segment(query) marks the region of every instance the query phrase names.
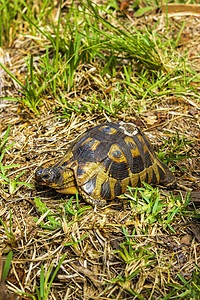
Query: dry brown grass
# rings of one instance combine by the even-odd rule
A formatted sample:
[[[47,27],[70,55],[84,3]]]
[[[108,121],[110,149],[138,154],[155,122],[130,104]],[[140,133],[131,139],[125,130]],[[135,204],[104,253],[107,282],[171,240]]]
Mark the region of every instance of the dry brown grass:
[[[176,216],[171,224],[175,232],[173,232],[161,222],[148,223],[144,214],[128,202],[130,195],[112,202],[102,209],[88,208],[79,219],[77,211],[72,215],[66,215],[61,195],[49,189],[38,190],[20,186],[12,196],[0,189],[0,217],[9,229],[9,211],[12,211],[12,230],[16,240],[8,241],[4,228],[0,227],[1,249],[5,255],[10,249],[14,253],[10,272],[7,278],[7,284],[10,291],[18,290],[35,295],[35,285],[39,286],[40,272],[42,263],[46,272],[50,266],[56,267],[61,257],[66,254],[65,259],[50,290],[49,299],[140,299],[139,296],[133,296],[129,290],[133,290],[145,299],[163,299],[173,289],[172,284],[179,286],[183,284],[177,274],[181,274],[188,281],[191,277],[196,265],[200,265],[200,238],[199,223],[189,216]],[[138,113],[134,108],[139,103],[133,96],[127,106],[119,111],[115,118],[97,110],[83,112],[80,116],[72,111],[70,119],[60,119],[62,111],[57,109],[57,100],[47,96],[43,100],[44,104],[38,117],[22,104],[2,100],[0,106],[1,115],[0,130],[2,136],[9,124],[11,124],[9,143],[15,141],[14,145],[5,155],[5,164],[20,164],[20,167],[11,173],[12,179],[23,170],[27,170],[21,180],[34,184],[34,173],[40,165],[51,165],[63,155],[71,142],[86,129],[100,123],[118,120],[131,121],[142,127],[146,132],[157,150],[163,146],[165,140],[177,132],[193,143],[184,146],[185,151],[191,150],[192,158],[172,162],[179,186],[175,194],[182,195],[173,202],[170,194],[161,193],[161,199],[168,204],[160,214],[166,214],[175,205],[183,206],[186,196],[182,191],[195,190],[197,195],[193,198],[198,211],[198,205],[200,190],[200,112],[199,97],[193,97],[192,93],[185,93],[180,96],[170,95],[145,100],[144,109]],[[63,93],[70,103],[77,99],[84,102],[95,92],[108,97],[108,101],[112,102],[109,87],[116,91],[118,82],[124,79],[120,67],[115,77],[110,79],[109,85],[98,73],[98,61],[90,65],[79,65],[75,79],[79,83],[73,91]],[[178,50],[181,56],[187,50],[188,59],[196,71],[200,71],[199,50],[199,17],[170,18],[170,34],[175,36],[180,23],[184,20],[187,24],[182,32]],[[1,49],[1,58],[21,81],[25,73],[24,56],[31,52],[37,55],[42,48],[29,37],[16,36],[12,48]],[[49,225],[49,219],[38,211],[34,201],[39,196],[62,226],[54,230],[44,229],[40,224]],[[18,85],[1,69],[1,96],[14,96],[18,94]],[[157,16],[149,14],[135,20],[130,17],[126,22],[134,22],[139,27],[150,25]],[[160,33],[166,30],[164,20],[159,29]],[[80,198],[79,209],[87,206]],[[199,93],[199,83],[193,82],[193,86]],[[127,253],[126,262],[119,252]],[[63,196],[64,202],[71,197]],[[21,299],[31,299],[22,295]],[[191,203],[188,209],[194,209]],[[71,201],[76,205],[76,198]],[[126,247],[121,245],[127,241]],[[120,278],[127,278],[123,282]],[[78,242],[82,237],[86,237]]]

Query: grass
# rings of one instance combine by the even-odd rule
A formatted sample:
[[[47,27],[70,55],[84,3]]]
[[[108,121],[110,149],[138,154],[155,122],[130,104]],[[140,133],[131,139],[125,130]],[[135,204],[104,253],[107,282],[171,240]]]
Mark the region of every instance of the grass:
[[[51,286],[58,271],[61,265],[64,260],[66,255],[63,255],[63,256],[60,261],[58,265],[53,273],[53,275],[51,274],[53,269],[53,265],[51,265],[47,271],[47,272],[44,271],[44,267],[45,266],[41,265],[40,285],[40,288],[39,288],[36,286],[37,299],[40,300],[44,300],[48,299],[50,291]]]
[[[190,147],[194,142],[195,141],[188,140],[185,138],[185,134],[184,134],[180,137],[179,133],[177,131],[173,136],[168,139],[164,139],[164,143],[165,142],[163,146],[158,154],[158,157],[165,163],[172,161],[176,161],[188,158],[192,158],[193,156],[189,154],[192,152],[192,147]],[[167,147],[168,149],[168,153],[166,153],[164,149]],[[169,148],[170,146],[171,150],[169,152]]]
[[[3,1],[0,10],[0,41],[2,49],[0,63],[2,80],[0,85],[2,117],[0,128],[0,170],[1,216],[0,236],[3,254],[8,254],[4,277],[11,292],[34,299],[83,299],[86,295],[92,299],[183,299],[199,299],[199,249],[198,240],[199,213],[198,202],[192,202],[190,190],[199,190],[199,102],[199,56],[197,50],[199,43],[195,18],[172,19],[165,15],[161,20],[154,9],[161,6],[161,2],[155,0],[137,1],[121,13],[117,1],[104,1],[99,5],[87,0],[67,4],[61,1],[49,1],[25,2],[21,0]],[[172,169],[181,185],[188,193],[167,191],[145,184],[142,188],[130,189],[116,201],[104,208],[95,210],[78,198],[56,194],[48,190],[35,190],[32,175],[40,164],[52,164],[63,155],[73,140],[86,129],[100,123],[120,120],[133,122],[140,126],[150,137],[158,153],[158,157]],[[181,243],[183,237],[188,237],[188,244]],[[197,2],[191,0],[189,4]]]
[[[43,220],[43,215],[45,215],[45,218],[48,222],[48,226],[46,223],[44,226],[44,222],[39,222],[39,218],[34,218],[34,221],[45,229],[52,230],[57,230],[58,228],[62,228],[63,224],[67,224],[68,217],[75,217],[75,220],[69,222],[67,226],[71,226],[74,222],[78,222],[81,218],[84,212],[91,208],[90,206],[86,206],[80,209],[79,208],[78,197],[77,200],[77,205],[75,208],[72,204],[72,197],[66,204],[64,200],[63,199],[63,204],[61,204],[57,214],[56,215],[52,214],[51,213],[49,209],[47,208],[46,204],[41,201],[41,198],[37,198],[35,197],[34,201],[37,208],[41,215],[40,219],[42,218]]]
[[[6,152],[7,152],[13,147],[14,143],[12,143],[8,145],[6,147],[6,144],[8,144],[8,137],[10,129],[10,125],[9,125],[2,139],[0,137],[0,181],[2,190],[6,193],[14,194],[19,185],[23,185],[25,186],[32,187],[34,186],[26,182],[17,181],[25,172],[26,171],[21,172],[16,178],[12,179],[9,178],[10,174],[8,173],[14,168],[16,168],[20,166],[20,165],[17,164],[13,165],[4,165],[4,163],[3,163],[5,159],[4,157]]]
[[[180,30],[176,40],[166,38],[163,43],[163,37],[157,34],[155,30],[138,30],[132,26],[128,26],[115,17],[108,11],[93,4],[89,0],[81,3],[79,10],[72,4],[65,19],[61,18],[61,11],[59,7],[57,11],[58,15],[57,27],[51,22],[50,33],[44,26],[39,26],[39,21],[31,16],[27,17],[27,13],[22,13],[22,17],[29,23],[32,37],[32,28],[36,28],[34,32],[35,36],[42,39],[46,45],[44,49],[45,54],[39,55],[35,61],[33,53],[25,60],[27,68],[26,83],[21,82],[13,75],[1,64],[5,71],[21,86],[23,95],[19,100],[32,109],[35,113],[39,113],[38,108],[42,105],[45,95],[51,96],[53,99],[57,98],[57,106],[63,108],[63,111],[67,116],[73,112],[80,113],[85,110],[91,111],[96,104],[87,103],[82,109],[76,110],[80,103],[79,99],[70,103],[63,94],[63,90],[70,92],[78,86],[85,77],[77,78],[75,73],[85,64],[93,64],[96,60],[102,67],[97,69],[94,76],[88,71],[86,78],[96,81],[98,90],[106,90],[108,87],[106,83],[106,74],[110,79],[115,77],[118,67],[124,80],[119,88],[122,94],[126,93],[134,95],[138,98],[138,104],[135,109],[142,112],[145,108],[146,99],[156,96],[158,98],[164,95],[184,93],[190,90],[189,85],[191,78],[192,71],[187,64],[187,56],[181,57],[177,55],[175,50],[180,39],[181,34],[184,28],[184,22]],[[95,93],[91,97],[99,97],[100,107],[98,110],[104,109],[108,106],[102,98]],[[135,65],[134,60],[139,67],[135,77],[131,77],[134,71]],[[111,109],[106,113],[116,116],[116,109]],[[46,9],[46,16],[43,16],[44,20],[48,17],[51,9]],[[193,72],[193,80],[197,79],[197,73]],[[106,13],[108,17],[108,21],[104,16]],[[117,104],[117,111],[121,109]],[[44,14],[45,9],[41,8]],[[38,15],[39,20],[42,16]],[[124,64],[124,60],[128,61]]]

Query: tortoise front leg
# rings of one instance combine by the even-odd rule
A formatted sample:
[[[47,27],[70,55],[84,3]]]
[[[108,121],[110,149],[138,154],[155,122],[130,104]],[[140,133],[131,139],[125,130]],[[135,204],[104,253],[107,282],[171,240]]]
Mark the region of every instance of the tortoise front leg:
[[[83,198],[85,202],[88,202],[86,203],[93,205],[91,206],[104,207],[107,203],[107,201],[103,199],[99,198],[96,199],[91,196],[84,191],[83,189],[79,188],[79,193]]]

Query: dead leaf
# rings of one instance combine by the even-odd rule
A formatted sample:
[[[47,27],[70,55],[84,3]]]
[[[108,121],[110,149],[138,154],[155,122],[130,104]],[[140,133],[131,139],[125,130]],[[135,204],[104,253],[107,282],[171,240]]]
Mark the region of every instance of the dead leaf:
[[[191,235],[187,234],[186,234],[181,238],[180,243],[181,244],[185,244],[189,245],[191,243],[192,237]]]
[[[120,4],[120,8],[119,6],[120,10],[120,11],[124,11],[127,10],[128,6],[129,8],[129,3],[127,3],[131,0],[124,0],[126,1],[122,1]]]

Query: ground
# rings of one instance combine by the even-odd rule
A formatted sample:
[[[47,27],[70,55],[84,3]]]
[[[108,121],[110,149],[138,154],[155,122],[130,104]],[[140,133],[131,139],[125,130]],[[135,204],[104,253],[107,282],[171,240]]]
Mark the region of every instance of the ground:
[[[117,2],[113,6],[105,1],[97,1],[103,8],[97,8],[99,14],[98,25],[99,30],[115,34],[114,30],[107,22],[123,31],[133,32],[133,36],[147,44],[152,42],[152,60],[146,55],[138,55],[131,43],[135,43],[118,31],[118,39],[112,41],[108,51],[108,40],[98,43],[104,46],[97,51],[94,46],[87,44],[89,51],[83,48],[88,42],[87,37],[91,31],[83,31],[85,35],[79,42],[72,25],[73,43],[68,41],[64,31],[64,22],[69,15],[71,4],[66,2],[62,5],[60,27],[60,46],[57,52],[56,43],[45,32],[54,34],[49,19],[34,27],[29,19],[22,18],[24,22],[18,23],[17,32],[12,36],[12,25],[10,31],[11,38],[3,41],[0,54],[0,60],[10,73],[1,67],[0,91],[2,99],[0,105],[1,114],[0,131],[1,135],[0,154],[0,185],[1,249],[3,261],[12,250],[12,262],[6,280],[7,287],[12,296],[18,294],[21,299],[170,299],[174,298],[199,299],[200,232],[199,227],[200,173],[200,100],[199,92],[200,48],[200,34],[199,16],[188,12],[180,16],[175,13],[168,16],[155,8],[137,15],[138,6],[134,10],[132,1],[122,2],[121,11]],[[178,187],[173,192],[159,187],[143,187],[138,190],[130,189],[127,193],[112,201],[102,208],[94,208],[87,204],[80,196],[62,195],[50,189],[35,186],[34,175],[39,166],[55,164],[64,154],[71,143],[88,128],[106,122],[120,120],[133,122],[148,135],[158,155],[176,175]],[[75,2],[74,6],[87,12],[93,28],[97,28],[89,5],[85,10],[82,6]],[[55,3],[50,14],[56,25],[59,20],[59,3]],[[113,44],[118,47],[117,41],[122,42],[127,39],[126,48],[121,44],[117,53],[111,48]],[[84,24],[83,20],[77,18],[77,29]],[[74,71],[67,69],[74,58]],[[144,3],[139,8],[150,7]],[[74,45],[79,43],[77,53]],[[33,10],[37,16],[37,5]],[[99,31],[94,45],[97,45]],[[124,51],[131,44],[129,52]],[[20,19],[19,11],[15,20]],[[70,52],[73,45],[74,53]],[[135,29],[143,33],[138,34]],[[70,15],[69,20],[75,17]]]

